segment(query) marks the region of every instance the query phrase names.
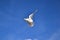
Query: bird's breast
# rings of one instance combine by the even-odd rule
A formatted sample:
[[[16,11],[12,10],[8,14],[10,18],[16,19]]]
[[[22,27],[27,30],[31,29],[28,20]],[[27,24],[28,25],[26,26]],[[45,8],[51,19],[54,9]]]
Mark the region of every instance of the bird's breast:
[[[29,19],[29,22],[33,22],[33,20],[31,19]]]

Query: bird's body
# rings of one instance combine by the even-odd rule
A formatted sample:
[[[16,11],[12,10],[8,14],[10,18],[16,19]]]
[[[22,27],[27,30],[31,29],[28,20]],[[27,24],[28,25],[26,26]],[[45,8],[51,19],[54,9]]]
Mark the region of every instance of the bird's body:
[[[23,19],[29,22],[33,22],[34,21],[30,18],[25,18],[27,19]]]
[[[25,21],[29,23],[28,24],[32,27],[34,26],[33,16],[36,11],[37,13],[37,9],[34,13],[30,14],[28,18],[24,18]]]
[[[33,20],[31,15],[30,14],[29,18],[24,18],[25,21],[29,23],[28,24],[32,27],[34,25]]]

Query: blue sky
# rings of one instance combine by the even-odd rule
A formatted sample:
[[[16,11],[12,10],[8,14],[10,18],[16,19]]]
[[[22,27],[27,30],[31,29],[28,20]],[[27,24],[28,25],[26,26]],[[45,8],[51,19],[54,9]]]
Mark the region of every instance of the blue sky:
[[[60,40],[60,0],[0,0],[0,40],[36,40],[34,39],[41,40]],[[33,19],[35,24],[34,27],[31,28],[24,20],[25,17],[29,17],[27,16],[32,13],[33,11],[34,13],[34,9],[35,10],[38,9],[38,10],[37,14],[36,12]]]

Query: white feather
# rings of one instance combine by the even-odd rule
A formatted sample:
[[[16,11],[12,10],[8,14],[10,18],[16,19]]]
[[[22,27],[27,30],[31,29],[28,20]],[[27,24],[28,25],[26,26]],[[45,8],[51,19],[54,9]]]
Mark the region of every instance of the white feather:
[[[29,15],[29,18],[24,18],[25,22],[26,20],[30,26],[33,27],[34,25],[33,18],[32,20],[34,13],[38,12],[37,11],[37,9],[35,12]]]

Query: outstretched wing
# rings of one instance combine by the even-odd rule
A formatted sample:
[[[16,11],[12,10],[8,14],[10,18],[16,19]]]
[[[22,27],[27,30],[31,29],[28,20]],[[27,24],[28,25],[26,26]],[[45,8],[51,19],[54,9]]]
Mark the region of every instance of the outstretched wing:
[[[33,18],[33,15],[39,10],[35,10],[32,14],[29,15],[29,18]]]
[[[29,18],[33,18],[33,13],[29,15]]]

